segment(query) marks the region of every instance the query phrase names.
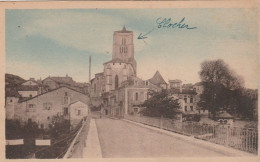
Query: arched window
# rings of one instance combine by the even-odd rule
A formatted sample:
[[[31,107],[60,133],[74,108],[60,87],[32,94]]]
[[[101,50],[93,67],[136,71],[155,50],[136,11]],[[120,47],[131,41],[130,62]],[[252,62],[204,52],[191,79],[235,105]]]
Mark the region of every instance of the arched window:
[[[138,91],[137,93],[136,91],[135,96],[136,102],[138,99]]]
[[[118,87],[118,75],[116,75],[115,78],[115,89],[119,88]]]

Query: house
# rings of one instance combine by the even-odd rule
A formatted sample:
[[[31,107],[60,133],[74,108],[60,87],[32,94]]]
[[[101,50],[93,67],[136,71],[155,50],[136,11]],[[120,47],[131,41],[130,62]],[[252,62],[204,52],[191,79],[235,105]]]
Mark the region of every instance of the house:
[[[88,105],[85,103],[79,100],[74,102],[69,105],[70,122],[73,127],[77,126],[82,119],[87,116],[88,116],[90,110],[89,109]]]
[[[91,101],[92,105],[97,107],[101,105],[101,94],[104,92],[105,88],[105,79],[104,74],[102,71],[101,73],[97,73],[93,79],[91,79],[90,83],[91,85],[90,90],[91,94],[90,92]]]
[[[21,95],[15,90],[7,90],[9,91],[5,91],[5,109],[6,119],[14,119],[15,112],[14,109],[15,111],[15,106],[17,105],[19,100],[21,97]]]
[[[142,108],[141,104],[145,102],[149,97],[149,90],[157,91],[157,92],[162,90],[162,88],[152,84],[147,84],[147,82],[137,77],[129,77],[128,81],[124,81],[118,89],[111,91],[108,93],[104,93],[102,97],[103,100],[102,109],[104,115],[108,115],[112,116],[123,117],[125,113],[126,114],[138,114],[141,108]]]
[[[196,96],[197,94],[195,90],[187,89],[179,88],[181,89],[171,89],[170,92],[174,98],[178,99],[180,104],[181,110],[182,112],[186,114],[190,114],[199,113],[197,109],[197,103]]]
[[[194,84],[193,87],[198,95],[201,95],[202,94],[204,90],[203,83],[202,82],[198,82]]]
[[[159,71],[156,71],[156,72],[152,78],[148,80],[149,82],[162,88],[163,89],[167,89],[168,84],[167,86],[167,84],[161,75]]]
[[[169,80],[169,89],[173,89],[174,88],[178,89],[181,88],[182,84],[182,81],[178,79],[174,79],[176,80]]]
[[[234,117],[232,115],[225,111],[221,111],[217,113],[216,114],[215,119],[221,124],[225,124],[232,125],[234,121]]]
[[[70,118],[70,109],[71,103],[76,103],[78,100],[87,105],[89,105],[89,96],[81,92],[76,90],[69,87],[62,86],[62,87],[57,88],[41,94],[35,96],[24,100],[18,100],[20,101],[15,100],[16,103],[13,107],[11,103],[10,106],[8,101],[6,108],[7,117],[19,120],[23,122],[32,121],[38,123],[41,128],[47,128],[51,122],[53,116],[62,116],[66,119],[73,120],[73,118]],[[78,106],[72,104],[73,108]]]
[[[26,98],[30,98],[36,96],[41,93],[41,87],[39,83],[34,80],[34,78],[30,78],[30,79],[17,86],[17,90],[18,92],[21,96],[21,97],[25,99]]]
[[[78,83],[73,80],[71,76],[70,78],[67,74],[65,77],[52,77],[50,76],[42,80],[42,84],[47,90],[48,91],[64,86],[69,87],[76,90],[81,92],[85,94],[88,94],[89,92],[89,84],[87,83]]]

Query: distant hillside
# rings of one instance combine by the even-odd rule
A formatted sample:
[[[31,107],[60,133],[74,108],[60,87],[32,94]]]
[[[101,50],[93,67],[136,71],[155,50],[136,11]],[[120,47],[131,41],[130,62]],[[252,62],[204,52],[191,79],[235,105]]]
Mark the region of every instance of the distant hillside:
[[[25,81],[26,80],[16,75],[6,73],[5,76],[5,85],[8,86],[16,86],[16,85],[21,83]]]

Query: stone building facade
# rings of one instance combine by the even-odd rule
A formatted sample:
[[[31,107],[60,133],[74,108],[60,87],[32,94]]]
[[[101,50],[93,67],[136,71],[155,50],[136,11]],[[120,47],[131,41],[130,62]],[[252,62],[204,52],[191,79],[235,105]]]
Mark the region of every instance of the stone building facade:
[[[148,91],[152,89],[152,90],[159,91],[163,89],[167,89],[167,84],[164,80],[158,70],[155,74],[151,79],[147,80],[143,80],[137,77],[137,64],[135,58],[134,52],[133,35],[133,31],[127,31],[125,27],[119,31],[115,31],[113,37],[113,53],[112,60],[104,63],[104,71],[95,75],[95,77],[91,81],[91,88],[92,86],[91,97],[92,105],[96,105],[98,100],[101,93],[101,101],[100,105],[102,108],[101,110],[104,115],[107,115],[119,117],[123,117],[124,114],[132,113],[139,113],[141,103],[148,99]]]
[[[136,62],[134,56],[133,34],[133,33],[134,32],[126,30],[125,26],[121,31],[115,31],[113,37],[113,53],[112,60],[105,63],[104,64],[105,89],[105,92],[110,92],[108,91],[114,90],[120,87],[122,82],[126,81],[129,77],[136,76]]]
[[[36,122],[40,126],[44,128],[48,128],[48,126],[51,122],[52,117],[58,115],[58,116],[62,116],[66,119],[71,120],[70,117],[70,104],[75,102],[80,101],[88,105],[89,103],[89,96],[80,92],[75,90],[68,87],[59,87],[59,88],[46,92],[25,100],[20,101],[16,100],[13,99],[12,102],[16,102],[11,104],[7,103],[6,110],[7,115],[6,116],[10,119],[19,120],[23,122],[32,121]],[[9,100],[13,98],[8,98]]]
[[[105,79],[103,71],[102,73],[97,73],[93,79],[91,79],[90,84],[91,84],[90,91],[91,102],[93,106],[98,107],[101,105],[101,94],[104,92],[105,88]]]
[[[74,102],[69,105],[70,109],[69,108],[70,114],[69,112],[70,118],[69,116],[70,120],[70,124],[74,127],[76,127],[79,123],[84,117],[88,116],[90,109],[89,111],[89,107],[88,104],[85,103],[81,101],[78,101]]]
[[[179,100],[180,105],[181,109],[181,111],[185,114],[192,114],[199,113],[199,110],[197,108],[197,103],[198,101],[196,95],[197,97],[197,94],[195,90],[187,89],[179,88],[181,89],[172,89],[170,90],[172,95]]]
[[[104,93],[102,97],[103,101],[103,107],[102,112],[104,115],[108,115],[118,117],[123,117],[125,113],[126,114],[137,114],[140,110],[142,108],[141,104],[150,97],[149,94],[149,90],[157,91],[157,92],[162,90],[163,89],[149,82],[143,80],[137,77],[130,77],[128,80],[123,82],[121,86],[117,89],[109,92]]]

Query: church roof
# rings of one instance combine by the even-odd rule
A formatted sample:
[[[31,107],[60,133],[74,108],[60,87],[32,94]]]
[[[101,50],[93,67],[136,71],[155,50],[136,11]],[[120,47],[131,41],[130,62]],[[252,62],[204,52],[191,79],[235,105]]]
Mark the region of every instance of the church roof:
[[[111,63],[124,63],[131,64],[136,61],[132,58],[128,58],[126,59],[114,58],[116,59],[113,59],[109,61],[104,63],[104,64]]]
[[[118,31],[114,31],[117,33],[132,33],[132,31],[130,31],[126,30],[126,29],[125,25],[122,30]]]
[[[148,82],[152,82],[151,83],[156,85],[163,84],[167,84],[159,72],[160,71],[156,71],[156,72],[152,78],[148,80],[150,81]]]
[[[113,59],[109,61],[104,63],[104,64],[111,63],[129,63],[127,61],[117,58],[115,59]]]

